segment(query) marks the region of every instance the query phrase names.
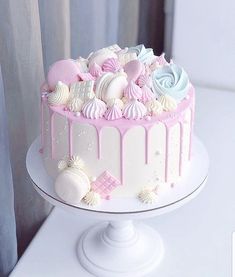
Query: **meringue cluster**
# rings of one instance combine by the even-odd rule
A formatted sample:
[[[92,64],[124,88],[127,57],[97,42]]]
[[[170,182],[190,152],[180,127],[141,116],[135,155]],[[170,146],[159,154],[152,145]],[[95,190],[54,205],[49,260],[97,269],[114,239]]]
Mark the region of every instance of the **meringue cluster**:
[[[121,49],[118,45],[113,45],[91,53],[86,60],[80,57],[76,60],[62,60],[52,65],[49,71],[47,80],[49,88],[52,92],[48,93],[48,101],[49,105],[64,105],[66,109],[74,113],[78,116],[81,114],[86,118],[93,119],[104,118],[107,120],[116,120],[122,118],[137,120],[147,117],[160,115],[161,113],[175,110],[178,104],[187,96],[189,85],[189,80],[187,74],[183,69],[172,62],[168,63],[163,54],[160,56],[155,56],[151,48],[145,48],[144,45]]]

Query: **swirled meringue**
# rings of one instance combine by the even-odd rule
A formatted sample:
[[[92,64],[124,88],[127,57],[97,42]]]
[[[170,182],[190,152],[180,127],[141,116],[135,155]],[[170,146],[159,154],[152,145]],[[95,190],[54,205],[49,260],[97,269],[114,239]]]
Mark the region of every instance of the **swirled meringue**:
[[[161,95],[159,99],[158,99],[160,103],[161,103],[164,110],[167,111],[172,111],[176,109],[177,108],[177,104],[176,100],[172,97],[168,95],[162,95],[162,97]]]
[[[103,72],[101,66],[96,63],[93,63],[90,67],[89,71],[91,75],[97,78],[102,75]]]
[[[104,116],[106,117],[104,118],[110,121],[120,119],[122,116],[122,111],[118,105],[116,104],[113,105],[107,109]]]
[[[107,101],[107,106],[108,108],[113,106],[114,104],[118,105],[121,110],[123,109],[124,105],[124,104],[122,100],[118,98],[112,98]]]
[[[154,71],[152,75],[153,85],[153,89],[156,95],[159,97],[162,95],[168,95],[174,98],[175,100],[180,101],[186,96],[188,92],[189,82],[188,76],[186,72],[180,67],[174,64],[170,64],[162,67]]]
[[[84,169],[84,165],[85,165],[83,160],[78,156],[73,156],[68,160],[67,165],[69,167],[83,170]]]
[[[103,117],[104,114],[106,110],[106,104],[101,100],[95,97],[94,98],[85,103],[82,109],[82,114],[83,112],[84,117],[91,119],[97,119]]]
[[[76,97],[69,99],[67,106],[68,107],[70,111],[75,112],[80,112],[82,110],[83,102],[80,98]]]
[[[136,46],[128,48],[128,52],[133,52],[137,54],[137,56],[138,60],[145,64],[151,64],[153,62],[155,55],[154,57],[153,49],[151,48],[144,48],[146,47],[142,44]]]
[[[149,189],[143,189],[138,195],[139,200],[145,204],[151,204],[155,203],[157,199],[157,195],[153,190]]]
[[[149,87],[153,86],[152,85],[152,81],[149,75],[147,74],[143,74],[145,75],[140,75],[137,81],[138,86],[142,88],[145,84],[146,85]]]
[[[146,103],[146,102],[150,101],[150,100],[155,98],[153,93],[151,89],[146,85],[144,85],[141,89],[142,93],[141,100],[142,103]]]
[[[114,73],[119,71],[121,69],[121,65],[118,60],[119,59],[111,58],[107,58],[109,59],[105,60],[102,66],[102,69],[106,72],[114,72]]]
[[[147,111],[147,110],[143,103],[142,103],[135,99],[133,99],[125,105],[123,112],[123,116],[127,119],[133,119],[135,120],[143,118],[146,115]]]
[[[88,192],[83,199],[84,203],[90,206],[94,206],[98,205],[101,201],[101,197],[100,194],[99,194],[96,192],[91,190],[91,191]]]
[[[141,99],[142,95],[142,93],[141,88],[132,81],[131,80],[124,90],[124,96],[130,100],[135,99]]]
[[[69,98],[69,89],[67,85],[59,81],[56,86],[55,89],[55,91],[49,94],[48,98],[48,102],[49,104],[54,106],[58,105],[62,105],[66,104]]]
[[[146,103],[145,104],[146,107],[149,114],[154,115],[158,115],[162,113],[163,112],[163,108],[161,103],[157,100],[155,99],[153,99],[151,100]]]

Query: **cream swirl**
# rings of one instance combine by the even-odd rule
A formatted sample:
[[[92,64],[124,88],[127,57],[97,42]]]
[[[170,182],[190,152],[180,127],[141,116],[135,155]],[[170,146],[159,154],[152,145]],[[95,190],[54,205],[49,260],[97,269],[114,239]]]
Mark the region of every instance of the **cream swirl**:
[[[153,89],[156,95],[159,97],[162,95],[168,95],[174,98],[175,100],[180,101],[186,96],[188,92],[189,82],[188,76],[186,72],[180,67],[174,64],[170,64],[162,67],[154,71],[152,75],[153,85]]]
[[[135,47],[130,47],[128,50],[128,52],[133,52],[137,54],[137,57],[139,61],[145,64],[151,64],[153,61],[155,57],[152,48],[145,48],[145,47],[142,43],[141,45],[133,46]]]
[[[135,99],[141,99],[142,93],[141,88],[132,81],[131,80],[129,84],[128,84],[124,90],[124,95],[126,98],[130,100]]]
[[[157,100],[153,99],[151,100],[146,103],[145,104],[146,107],[149,114],[154,115],[158,115],[162,113],[163,112],[163,108],[161,103]]]
[[[54,105],[52,106],[61,105],[65,105],[67,102],[69,98],[69,89],[67,85],[59,81],[56,86],[55,89],[55,91],[49,94],[48,99],[49,106],[50,105]]]
[[[108,99],[107,104],[107,106],[108,108],[113,106],[114,104],[118,105],[121,110],[123,109],[124,105],[124,103],[121,99],[117,98],[110,98],[112,99]]]
[[[133,119],[135,120],[143,118],[146,115],[147,111],[146,107],[142,103],[135,99],[133,99],[125,105],[123,112],[124,117],[127,119]]]
[[[105,60],[102,66],[102,69],[106,72],[117,72],[121,69],[121,65],[118,60],[119,59],[111,58],[107,58],[109,59]]]
[[[110,121],[120,119],[122,116],[122,111],[118,105],[116,104],[114,104],[114,105],[108,108],[105,113],[105,119],[106,119]]]
[[[92,76],[97,78],[102,75],[103,72],[101,66],[96,63],[93,63],[90,68],[89,71],[89,72]]]
[[[94,206],[98,205],[101,201],[101,197],[100,194],[96,193],[98,192],[93,191],[89,191],[85,196],[83,199],[84,203],[90,206]]]
[[[158,99],[160,103],[161,103],[164,110],[167,111],[172,111],[176,109],[177,108],[177,104],[176,100],[172,97],[168,95],[162,95],[162,97],[161,95],[159,99]]]
[[[106,104],[101,100],[95,97],[94,98],[85,103],[82,109],[82,113],[84,116],[85,117],[91,119],[95,119],[103,117],[104,114],[106,110]]]

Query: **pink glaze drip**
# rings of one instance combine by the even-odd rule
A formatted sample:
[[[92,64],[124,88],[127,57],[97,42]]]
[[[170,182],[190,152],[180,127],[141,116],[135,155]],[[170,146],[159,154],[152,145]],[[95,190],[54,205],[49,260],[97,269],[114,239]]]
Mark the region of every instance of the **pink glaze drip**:
[[[51,143],[51,158],[54,159],[54,139],[55,141],[54,132],[54,119],[55,111],[54,113],[51,109],[50,111],[50,127]]]
[[[69,127],[68,134],[69,150],[69,156],[71,159],[73,152],[73,122],[72,120],[68,120],[68,129]]]
[[[114,127],[119,131],[120,135],[120,180],[123,185],[124,181],[124,166],[123,162],[124,156],[124,137],[127,131],[136,126],[142,126],[145,130],[145,161],[146,165],[149,161],[148,148],[149,131],[151,127],[160,122],[164,123],[166,130],[165,163],[165,182],[169,181],[168,180],[168,162],[169,140],[169,128],[178,122],[183,111],[192,105],[194,94],[194,90],[191,86],[189,93],[189,99],[183,100],[178,106],[174,114],[171,112],[165,112],[160,115],[151,117],[151,120],[147,121],[145,119],[135,120],[127,120],[123,118],[113,121],[109,121],[103,118],[95,119],[95,120],[86,118],[82,116],[76,117],[73,113],[69,111],[65,111],[63,106],[49,106],[51,119],[51,141],[54,142],[53,121],[53,117],[54,113],[57,113],[68,118],[70,121],[77,122],[81,124],[89,124],[93,126],[96,130],[97,134],[97,155],[99,160],[101,156],[101,130],[105,127]],[[193,121],[193,117],[191,116],[190,144],[189,148],[191,149],[192,129]],[[70,139],[69,144],[69,154],[72,155],[72,139]],[[53,143],[51,143],[52,151],[52,159],[54,156],[54,150]],[[191,107],[191,114],[193,115],[194,110]],[[72,137],[70,133],[70,138]]]
[[[165,151],[165,182],[168,182],[168,162],[169,146],[169,127],[166,123],[165,125],[166,135]]]
[[[183,123],[181,119],[179,123],[180,125],[180,149],[179,153],[180,151],[179,156],[179,176],[183,175],[182,174],[182,156],[183,152],[182,154],[183,148],[183,136],[184,134]]]

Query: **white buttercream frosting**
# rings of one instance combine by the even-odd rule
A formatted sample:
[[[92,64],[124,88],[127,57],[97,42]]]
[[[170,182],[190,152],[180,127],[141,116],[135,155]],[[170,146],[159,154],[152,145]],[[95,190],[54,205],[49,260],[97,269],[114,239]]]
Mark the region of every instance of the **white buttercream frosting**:
[[[153,99],[145,103],[145,105],[147,109],[149,114],[154,115],[158,115],[162,113],[163,112],[163,108],[161,103],[157,100]]]
[[[84,116],[85,117],[91,119],[95,119],[103,117],[104,114],[106,110],[106,104],[101,100],[95,97],[94,98],[88,101],[83,105],[82,112]]]
[[[55,91],[49,94],[48,97],[48,102],[49,104],[54,106],[59,105],[65,105],[67,102],[69,98],[69,89],[67,85],[61,82],[58,82],[55,88]]]
[[[157,199],[157,195],[154,191],[150,189],[144,188],[138,195],[139,200],[145,204],[151,204],[155,203]]]
[[[163,95],[161,96],[160,96],[158,100],[162,104],[163,110],[168,111],[172,111],[176,109],[177,108],[177,104],[176,100],[172,97],[168,95]]]
[[[98,192],[93,191],[89,191],[85,196],[83,199],[84,203],[90,206],[95,206],[99,204],[100,204],[101,200],[101,198],[100,194],[96,193]]]
[[[124,117],[127,119],[133,119],[135,120],[143,118],[146,115],[147,111],[146,107],[140,102],[139,101],[134,99],[135,100],[132,100],[125,105],[123,112]]]
[[[69,99],[67,106],[68,107],[70,111],[75,112],[79,112],[81,111],[83,106],[83,102],[80,98],[76,97],[72,97],[74,98]]]

